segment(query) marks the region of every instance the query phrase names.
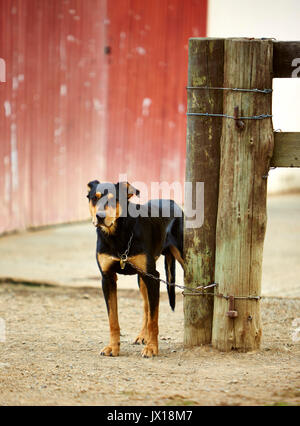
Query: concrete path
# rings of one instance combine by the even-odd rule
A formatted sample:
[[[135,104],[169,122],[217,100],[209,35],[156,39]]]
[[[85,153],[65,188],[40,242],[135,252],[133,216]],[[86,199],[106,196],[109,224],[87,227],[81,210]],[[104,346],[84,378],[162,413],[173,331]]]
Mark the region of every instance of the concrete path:
[[[0,237],[0,281],[10,280],[33,283],[46,283],[71,286],[100,286],[99,274],[95,259],[95,253],[96,235],[95,230],[90,223],[79,223],[68,225],[53,227],[42,230],[11,235]],[[300,195],[285,195],[283,196],[271,196],[268,200],[268,224],[265,244],[263,268],[262,295],[277,296],[300,297]],[[118,283],[120,287],[130,289],[137,289],[137,282],[136,277],[129,277],[119,276]],[[180,266],[177,266],[177,284],[183,284],[183,275]],[[164,279],[163,257],[158,260],[158,269]]]

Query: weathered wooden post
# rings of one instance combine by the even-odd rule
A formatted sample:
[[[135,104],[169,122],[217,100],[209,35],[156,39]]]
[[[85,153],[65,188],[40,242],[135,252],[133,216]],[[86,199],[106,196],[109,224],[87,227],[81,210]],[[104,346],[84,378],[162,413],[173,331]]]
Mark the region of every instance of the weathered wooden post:
[[[218,295],[215,299],[212,342],[213,346],[223,351],[234,349],[247,351],[259,348],[261,339],[260,301],[263,247],[266,225],[266,213],[267,175],[274,142],[271,114],[272,94],[262,90],[272,88],[272,63],[273,47],[272,40],[226,39],[224,47],[224,88],[259,89],[263,91],[241,91],[225,90],[223,113],[238,118],[236,119],[222,117],[223,124],[221,144],[219,195],[217,223],[216,250],[215,279],[218,284]],[[238,117],[250,117],[244,119]]]
[[[220,90],[206,89],[206,87],[223,87],[223,61],[224,39],[192,38],[189,41],[188,99],[186,182],[193,182],[193,200],[195,196],[195,182],[204,182],[204,225],[199,228],[185,228],[184,245],[185,267],[185,286],[194,288],[200,285],[207,285],[214,282],[215,245],[216,220],[217,216],[220,143],[222,120],[218,118],[193,115],[199,113],[222,113],[223,101],[223,92]],[[213,295],[194,295],[186,289],[184,301],[184,345],[189,346],[211,343],[213,309]]]

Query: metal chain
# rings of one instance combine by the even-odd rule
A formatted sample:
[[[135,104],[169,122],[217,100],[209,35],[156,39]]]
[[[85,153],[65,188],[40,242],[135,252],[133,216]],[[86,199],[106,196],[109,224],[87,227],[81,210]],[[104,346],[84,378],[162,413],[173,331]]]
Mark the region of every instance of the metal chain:
[[[204,290],[218,286],[218,283],[212,283],[205,286],[197,286],[196,288],[192,288],[174,283],[171,283],[163,279],[159,278],[152,274],[148,272],[143,271],[142,269],[138,267],[128,260],[128,256],[133,236],[133,233],[132,233],[128,243],[127,249],[125,251],[121,256],[118,252],[119,259],[110,255],[110,258],[116,261],[119,261],[122,269],[124,269],[127,263],[132,267],[139,273],[143,275],[165,284],[171,286],[177,287],[183,290],[188,290],[189,293],[182,292],[183,295],[210,295],[227,299],[230,299],[231,296],[227,296],[220,293],[210,292],[204,292]],[[252,299],[259,300],[262,298],[259,296],[233,296],[234,300],[235,299]]]
[[[118,255],[121,261],[125,264],[125,262],[127,262],[129,252],[131,244],[131,243],[133,236],[133,231],[129,240],[127,248],[124,253],[120,255],[118,252]]]
[[[151,278],[164,283],[164,284],[177,287],[184,290],[186,289],[192,292],[190,293],[184,293],[183,291],[183,295],[212,295],[217,297],[221,297],[226,299],[230,299],[231,296],[224,295],[220,293],[213,293],[203,292],[205,289],[218,286],[218,283],[214,283],[204,286],[199,286],[195,288],[191,288],[186,286],[179,285],[174,283],[170,283],[167,281],[160,278],[158,278],[152,274],[149,273],[144,271],[129,261],[126,262],[129,264],[140,273]],[[249,295],[251,296],[233,296],[235,300],[236,299],[249,299],[260,300],[262,296],[255,296]]]
[[[138,272],[142,274],[158,281],[162,282],[167,285],[171,286],[175,286],[184,290],[185,289],[192,291],[196,290],[197,294],[209,294],[214,295],[214,293],[203,293],[203,291],[207,288],[213,287],[217,285],[216,283],[210,284],[206,286],[201,286],[194,288],[190,288],[173,283],[170,283],[167,281],[157,277],[150,273],[146,272],[139,268],[128,260],[128,256],[130,249],[133,236],[133,232],[130,237],[127,248],[123,254],[118,254],[119,259],[116,258],[110,255],[111,259],[115,260],[120,261],[121,268],[124,269],[125,268],[125,264],[127,263],[133,267]]]
[[[214,295],[214,293],[206,293],[208,292],[203,293],[203,290],[208,289],[206,288],[214,287],[218,285],[217,283],[213,283],[206,286],[199,286],[195,288],[190,288],[186,286],[179,285],[175,283],[171,283],[167,281],[157,277],[150,273],[144,271],[129,261],[127,259],[127,263],[140,273],[151,278],[164,283],[165,284],[170,286],[174,286],[184,290],[185,289],[194,292],[196,291],[197,294],[202,294],[207,295],[209,294]]]

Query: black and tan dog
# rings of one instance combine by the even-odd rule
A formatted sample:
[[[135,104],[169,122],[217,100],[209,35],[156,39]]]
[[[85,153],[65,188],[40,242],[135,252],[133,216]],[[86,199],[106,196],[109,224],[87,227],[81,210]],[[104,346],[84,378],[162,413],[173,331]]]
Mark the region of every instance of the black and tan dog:
[[[162,253],[165,257],[165,264],[167,283],[175,284],[175,259],[183,266],[182,254],[183,246],[183,213],[180,207],[172,200],[151,200],[143,205],[131,203],[129,199],[134,195],[139,195],[139,191],[129,184],[125,182],[115,184],[109,183],[101,183],[96,180],[88,183],[88,193],[89,205],[92,221],[97,229],[97,248],[96,253],[97,261],[102,277],[102,287],[107,307],[110,327],[110,344],[102,349],[101,354],[108,356],[118,356],[120,348],[120,329],[118,319],[116,273],[128,275],[138,274],[138,281],[144,304],[144,313],[142,330],[133,343],[140,344],[144,342],[145,346],[142,352],[143,357],[157,356],[158,352],[158,323],[159,301],[159,274],[156,269],[156,261]],[[170,306],[174,311],[175,305],[175,285],[168,285],[168,291]]]

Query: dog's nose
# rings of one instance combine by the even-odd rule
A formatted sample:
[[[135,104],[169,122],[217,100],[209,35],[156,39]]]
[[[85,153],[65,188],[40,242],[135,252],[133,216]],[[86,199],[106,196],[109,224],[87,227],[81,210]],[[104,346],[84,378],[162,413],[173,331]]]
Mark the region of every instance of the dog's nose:
[[[98,222],[102,222],[106,216],[105,212],[98,211],[96,215]]]

